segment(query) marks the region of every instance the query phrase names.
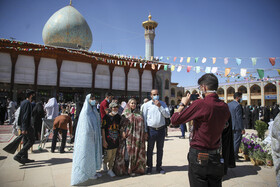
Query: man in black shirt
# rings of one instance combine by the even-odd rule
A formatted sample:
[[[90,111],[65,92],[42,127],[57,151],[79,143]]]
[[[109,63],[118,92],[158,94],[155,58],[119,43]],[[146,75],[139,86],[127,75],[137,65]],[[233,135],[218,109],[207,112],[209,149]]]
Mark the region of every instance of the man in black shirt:
[[[24,165],[26,163],[34,162],[34,160],[32,160],[28,159],[28,149],[33,145],[35,141],[34,130],[32,126],[31,126],[32,106],[31,102],[35,97],[35,92],[32,90],[27,90],[26,93],[26,100],[22,101],[21,105],[20,106],[20,111],[18,121],[18,125],[20,126],[21,132],[23,135],[23,141],[24,145],[23,147],[18,154],[14,156],[14,160],[15,160]]]

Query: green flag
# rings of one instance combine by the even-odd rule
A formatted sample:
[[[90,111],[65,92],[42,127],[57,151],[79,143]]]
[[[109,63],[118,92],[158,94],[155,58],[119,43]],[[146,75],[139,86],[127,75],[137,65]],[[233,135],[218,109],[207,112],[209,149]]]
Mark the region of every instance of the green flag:
[[[252,65],[255,66],[257,61],[257,58],[253,58],[251,59],[252,61]]]
[[[168,67],[168,65],[164,65],[164,70],[167,71]]]
[[[198,61],[198,57],[195,58],[195,63],[199,62]]]
[[[260,69],[257,69],[258,74],[260,79],[263,79],[264,75],[264,70]]]

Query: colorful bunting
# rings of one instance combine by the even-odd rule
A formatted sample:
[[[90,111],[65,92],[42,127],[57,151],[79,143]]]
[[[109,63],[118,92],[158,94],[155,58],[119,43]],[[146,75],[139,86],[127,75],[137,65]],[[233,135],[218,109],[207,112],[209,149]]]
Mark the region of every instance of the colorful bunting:
[[[189,63],[191,59],[191,57],[188,57],[187,59],[187,63]]]
[[[252,62],[252,65],[255,66],[257,61],[257,58],[251,58]]]
[[[198,61],[198,57],[195,58],[195,63],[199,62]]]
[[[155,64],[152,64],[152,69],[155,70]]]
[[[145,68],[147,64],[148,63],[145,63],[143,68]]]
[[[216,73],[218,68],[216,67],[212,67],[211,72],[211,73],[215,74]]]
[[[240,75],[243,77],[245,77],[247,72],[247,69],[243,68],[241,68],[240,71]]]
[[[179,64],[177,71],[178,72],[180,72],[182,68],[181,64],[180,66]]]
[[[173,61],[175,62],[177,58],[178,57],[174,57]]]
[[[181,64],[183,61],[183,57],[181,57],[180,62]]]
[[[228,57],[224,58],[224,64],[228,64],[228,58],[226,58]]]
[[[208,60],[204,57],[203,56],[202,63],[204,63]]]
[[[277,69],[278,74],[280,75],[280,69]]]
[[[191,66],[187,66],[187,72],[190,72],[191,68]]]
[[[210,73],[211,71],[211,67],[206,67],[205,72],[206,73]]]
[[[161,65],[162,64],[158,64],[158,71],[160,69]]]
[[[171,71],[174,71],[175,70],[175,66],[173,64],[171,67]]]
[[[164,65],[164,70],[167,71],[168,69],[168,65]]]
[[[269,60],[273,67],[275,64],[275,62],[276,58],[269,58]]]
[[[241,59],[240,58],[236,58],[236,62],[238,66],[241,64]]]
[[[264,70],[262,69],[257,69],[258,74],[260,79],[263,79],[264,75]]]
[[[231,70],[231,68],[225,68],[225,76],[226,78],[229,74]]]
[[[214,57],[211,59],[213,60],[213,64],[217,63],[216,62],[216,58]]]
[[[196,66],[195,69],[196,73],[200,73],[200,66]]]

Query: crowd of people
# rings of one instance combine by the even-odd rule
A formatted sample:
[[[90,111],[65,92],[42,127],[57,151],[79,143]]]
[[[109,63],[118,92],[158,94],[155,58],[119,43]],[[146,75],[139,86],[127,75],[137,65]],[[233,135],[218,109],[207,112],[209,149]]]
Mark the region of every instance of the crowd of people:
[[[189,168],[189,178],[190,186],[221,186],[222,178],[227,172],[227,168],[235,166],[235,162],[239,160],[238,151],[241,140],[246,128],[254,128],[253,122],[258,119],[268,122],[270,118],[274,119],[280,109],[276,106],[270,109],[246,106],[242,108],[241,104],[242,94],[237,91],[234,95],[234,100],[227,104],[220,100],[216,92],[218,85],[218,78],[213,74],[207,73],[198,80],[200,94],[187,94],[181,99],[181,103],[176,107],[169,107],[159,99],[159,93],[157,89],[151,90],[150,99],[145,98],[141,107],[134,98],[129,99],[127,103],[123,100],[120,105],[111,92],[106,93],[103,101],[99,103],[93,93],[87,95],[83,103],[79,98],[75,103],[58,103],[55,97],[49,99],[47,103],[39,102],[35,103],[35,92],[31,90],[26,91],[26,100],[22,101],[16,113],[14,120],[24,137],[24,146],[13,159],[23,164],[35,161],[28,159],[27,150],[34,144],[35,140],[40,140],[42,129],[42,118],[53,120],[53,136],[51,150],[52,154],[56,149],[57,137],[61,134],[61,140],[60,153],[64,153],[68,130],[70,134],[69,143],[74,143],[73,161],[72,166],[71,185],[78,185],[90,179],[96,179],[102,176],[100,172],[101,168],[111,177],[126,175],[134,176],[153,173],[153,151],[156,144],[156,158],[155,171],[162,174],[166,173],[162,164],[164,144],[167,133],[166,127],[170,124],[174,127],[182,128],[182,137],[185,138],[186,122],[190,133],[190,149],[188,154]],[[9,105],[10,111],[15,109]]]

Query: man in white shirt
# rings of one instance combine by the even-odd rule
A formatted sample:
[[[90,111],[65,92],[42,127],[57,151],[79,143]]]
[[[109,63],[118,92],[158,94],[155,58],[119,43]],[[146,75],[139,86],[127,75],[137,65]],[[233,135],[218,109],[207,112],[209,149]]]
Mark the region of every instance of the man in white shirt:
[[[165,174],[165,172],[161,167],[162,165],[163,151],[165,135],[165,118],[170,118],[170,114],[168,108],[164,102],[159,100],[159,97],[158,90],[154,89],[151,92],[151,97],[152,99],[143,105],[143,116],[145,127],[146,137],[148,137],[147,161],[147,174],[151,174],[152,173],[152,169],[153,151],[155,143],[156,143],[157,147],[157,159],[156,170],[158,173]]]

